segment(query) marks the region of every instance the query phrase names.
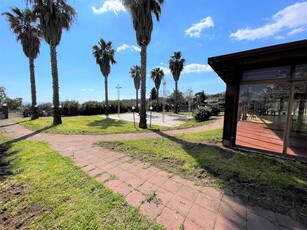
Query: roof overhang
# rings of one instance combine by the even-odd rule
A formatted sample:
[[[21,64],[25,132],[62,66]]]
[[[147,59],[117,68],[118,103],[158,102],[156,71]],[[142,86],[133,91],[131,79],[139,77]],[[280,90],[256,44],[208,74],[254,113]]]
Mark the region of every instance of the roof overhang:
[[[208,63],[217,74],[227,83],[235,81],[239,81],[238,73],[240,73],[245,70],[277,66],[296,64],[303,63],[307,63],[307,39],[299,41],[266,47],[255,49],[224,55],[212,57],[208,58]]]

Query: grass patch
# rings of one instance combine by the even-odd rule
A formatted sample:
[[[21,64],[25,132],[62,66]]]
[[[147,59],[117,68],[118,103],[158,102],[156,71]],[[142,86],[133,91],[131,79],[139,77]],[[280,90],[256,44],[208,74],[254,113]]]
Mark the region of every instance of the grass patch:
[[[222,133],[222,129],[218,129],[202,133],[185,135],[176,137],[168,136],[166,133],[158,132],[163,138],[128,141],[123,141],[100,143],[98,145],[125,152],[131,156],[143,160],[163,169],[183,176],[192,179],[196,182],[206,185],[213,185],[220,188],[233,195],[238,196],[247,201],[261,206],[292,215],[292,217],[296,217],[303,213],[307,213],[307,203],[302,201],[307,199],[307,165],[303,163],[275,158],[257,154],[245,153],[226,149],[219,145],[211,145],[221,139]]]
[[[197,122],[193,119],[189,119],[183,124],[179,126],[175,127],[165,127],[153,125],[149,129],[149,120],[148,123],[148,129],[146,130],[138,128],[138,122],[134,128],[134,123],[122,120],[108,119],[104,118],[101,116],[96,115],[94,116],[86,116],[66,117],[62,117],[62,125],[52,126],[53,118],[49,117],[43,117],[39,119],[33,120],[29,120],[29,118],[23,118],[17,119],[17,122],[27,128],[35,131],[39,131],[47,133],[66,134],[112,134],[121,133],[144,132],[149,132],[153,130],[163,130],[180,129],[194,127],[204,125],[212,122],[217,118],[213,118],[208,121],[204,122]]]
[[[141,215],[137,209],[129,206],[123,198],[92,178],[73,164],[69,158],[64,158],[58,153],[52,150],[44,142],[24,141],[12,142],[1,136],[0,137],[0,218],[0,229],[30,228],[33,229],[160,229],[162,228]]]
[[[39,130],[43,132],[50,133],[75,134],[108,134],[123,133],[138,132],[142,132],[147,131],[138,128],[136,123],[136,129],[134,126],[133,122],[130,122],[122,120],[107,119],[100,116],[78,116],[76,117],[62,117],[63,124],[55,126],[52,126],[53,118],[42,118],[34,120],[29,120],[29,118],[22,118],[17,120],[18,123],[29,129],[34,130]],[[152,125],[153,128],[146,130],[157,129],[163,128],[158,126]]]

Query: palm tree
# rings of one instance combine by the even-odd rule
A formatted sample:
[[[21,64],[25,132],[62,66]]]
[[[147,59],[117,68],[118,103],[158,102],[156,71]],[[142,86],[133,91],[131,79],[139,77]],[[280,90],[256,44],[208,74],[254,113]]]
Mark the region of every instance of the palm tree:
[[[115,64],[116,62],[114,58],[115,51],[112,47],[112,43],[110,40],[107,44],[102,37],[98,43],[98,46],[96,45],[93,46],[93,54],[96,60],[96,63],[100,66],[100,70],[105,79],[105,114],[107,118],[109,115],[108,93],[108,77],[110,73],[111,69],[110,64]]]
[[[181,58],[181,52],[179,51],[174,53],[173,57],[172,55],[169,61],[169,67],[174,79],[175,83],[175,94],[176,92],[175,101],[175,113],[178,113],[178,83],[180,75],[184,67],[185,59]]]
[[[53,125],[57,125],[62,123],[60,110],[59,105],[60,102],[59,97],[59,85],[58,76],[57,57],[57,53],[56,48],[59,44],[61,40],[62,34],[63,29],[69,30],[74,19],[76,15],[75,11],[70,5],[66,4],[66,0],[33,0],[34,4],[34,11],[39,19],[40,23],[40,28],[42,32],[44,40],[48,43],[50,47],[51,69],[52,73],[53,95],[53,104],[54,108],[53,119]]]
[[[131,66],[130,72],[132,79],[133,77],[134,83],[134,84],[136,92],[136,111],[138,111],[138,91],[140,87],[140,68],[141,70],[140,66],[136,65],[135,64],[132,68]]]
[[[37,29],[36,19],[32,11],[28,8],[23,11],[16,7],[11,8],[12,13],[4,12],[3,15],[6,15],[11,29],[18,39],[16,40],[21,42],[24,54],[28,57],[29,61],[30,74],[31,94],[32,103],[31,106],[32,115],[31,116],[31,120],[39,118],[37,107],[36,95],[35,72],[34,60],[38,56],[40,47],[40,32],[38,28]]]
[[[165,0],[123,0],[124,6],[130,11],[132,19],[133,26],[136,32],[136,39],[138,44],[141,48],[141,105],[139,115],[140,113],[140,118],[139,127],[145,129],[147,128],[146,115],[146,81],[147,47],[151,40],[151,35],[153,28],[152,12],[156,17],[157,21],[159,21],[161,12],[161,6]]]
[[[151,72],[151,79],[154,81],[156,90],[157,92],[157,105],[156,110],[158,113],[159,109],[159,90],[161,83],[162,80],[164,76],[164,73],[162,69],[158,67],[154,68]]]

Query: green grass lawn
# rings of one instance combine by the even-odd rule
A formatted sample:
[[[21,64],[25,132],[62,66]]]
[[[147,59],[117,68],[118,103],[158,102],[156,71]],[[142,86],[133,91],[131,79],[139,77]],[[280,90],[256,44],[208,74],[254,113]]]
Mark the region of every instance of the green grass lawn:
[[[129,206],[123,198],[119,194],[115,194],[103,185],[74,165],[69,158],[62,157],[60,154],[52,150],[44,142],[24,141],[12,142],[0,135],[0,229],[30,228],[31,229],[147,229],[161,229],[162,227],[142,216],[137,209]]]
[[[307,205],[302,200],[307,200],[307,165],[303,163],[275,158],[262,155],[229,150],[215,144],[221,140],[222,133],[222,129],[216,129],[208,132],[171,137],[161,132],[159,132],[163,138],[128,141],[106,142],[98,143],[98,145],[125,152],[131,156],[150,163],[165,170],[175,173],[194,180],[198,184],[212,185],[220,188],[232,194],[237,195],[248,201],[257,202],[262,202],[262,206],[283,212],[287,212],[289,208],[297,205],[298,209],[297,212],[307,211]]]
[[[101,116],[88,116],[66,117],[62,117],[62,124],[57,126],[52,125],[53,118],[50,117],[46,118],[42,118],[35,120],[30,120],[27,118],[18,119],[17,122],[29,129],[34,130],[40,130],[47,133],[77,134],[109,134],[122,133],[137,132],[144,131],[143,129],[139,129],[137,123],[135,129],[133,122],[130,122],[122,120],[106,119]],[[158,129],[163,128],[158,126],[152,125],[152,129]]]
[[[149,129],[149,121],[148,124],[148,130],[140,129],[138,127],[138,122],[135,128],[133,122],[130,122],[122,120],[106,119],[101,116],[96,116],[87,116],[65,117],[62,118],[62,124],[57,126],[52,125],[53,118],[50,117],[46,118],[42,118],[35,120],[29,120],[29,118],[21,118],[16,121],[22,125],[32,130],[39,130],[43,132],[50,133],[75,134],[112,134],[119,133],[142,132],[146,132],[152,130],[166,130],[175,129],[169,127],[165,127],[154,125]],[[216,118],[212,118],[211,120],[204,122],[197,122],[192,119],[189,120],[185,123],[175,128],[178,129],[187,128],[203,125],[211,122]]]

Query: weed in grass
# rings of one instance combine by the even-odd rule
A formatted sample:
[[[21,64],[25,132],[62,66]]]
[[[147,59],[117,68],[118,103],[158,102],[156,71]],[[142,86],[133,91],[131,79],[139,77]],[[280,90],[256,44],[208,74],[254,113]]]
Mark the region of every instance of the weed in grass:
[[[145,200],[145,202],[157,204],[155,205],[158,205],[162,203],[161,199],[157,196],[157,195],[155,191],[151,191],[146,195]]]
[[[109,178],[104,181],[104,183],[108,182],[109,181],[118,179],[116,175],[115,174],[111,174]]]

